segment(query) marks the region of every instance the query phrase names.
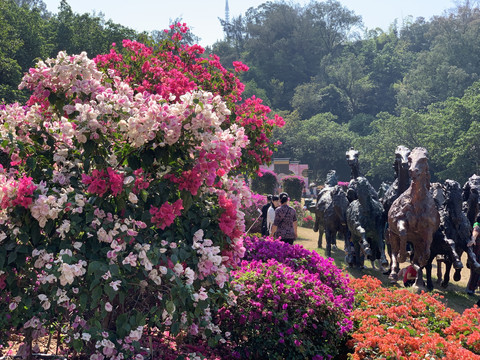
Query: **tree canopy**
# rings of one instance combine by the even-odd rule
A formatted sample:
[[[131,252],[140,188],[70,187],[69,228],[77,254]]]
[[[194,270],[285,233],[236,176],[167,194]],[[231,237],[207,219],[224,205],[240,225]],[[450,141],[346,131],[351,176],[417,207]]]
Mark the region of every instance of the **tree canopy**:
[[[226,37],[206,49],[205,58],[215,54],[224,67],[233,70],[235,61],[240,61],[250,68],[239,76],[245,86],[244,99],[255,96],[263,99],[263,104],[288,120],[285,129],[276,131],[271,141],[282,140],[278,155],[308,163],[316,175],[323,176],[334,166],[339,173],[348,171],[344,158],[345,151],[352,145],[361,149],[362,168],[378,182],[391,175],[393,151],[397,145],[426,147],[431,156],[433,177],[440,180],[450,177],[462,181],[474,172],[478,172],[475,135],[478,130],[478,110],[475,105],[480,71],[480,7],[468,0],[432,19],[406,17],[400,24],[396,20],[386,29],[365,29],[360,17],[336,0],[301,5],[286,1],[266,2],[228,21],[219,18]],[[0,98],[7,102],[26,100],[29,95],[15,86],[38,58],[54,57],[61,50],[71,53],[87,52],[91,57],[108,51],[112,43],[120,44],[123,39],[139,40],[153,46],[167,35],[160,30],[140,33],[106,19],[102,13],[79,14],[74,12],[66,0],[62,0],[57,13],[49,13],[42,0],[0,0]],[[191,45],[199,39],[190,31],[182,41]]]

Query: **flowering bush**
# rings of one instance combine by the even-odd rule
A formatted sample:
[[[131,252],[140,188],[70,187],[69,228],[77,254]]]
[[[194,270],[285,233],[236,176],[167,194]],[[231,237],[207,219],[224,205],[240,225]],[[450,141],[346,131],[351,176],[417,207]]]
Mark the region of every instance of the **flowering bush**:
[[[452,342],[456,342],[460,341],[463,347],[480,356],[480,309],[476,306],[473,308],[467,309],[459,316],[453,319],[449,327],[446,328],[444,332],[447,336],[447,339]]]
[[[262,194],[275,194],[278,184],[278,180],[277,176],[273,171],[260,169],[258,176],[252,179],[252,191]]]
[[[233,347],[236,343],[238,356],[242,358],[266,358],[315,359],[332,358],[338,351],[338,346],[352,327],[349,317],[353,302],[353,292],[348,286],[348,277],[335,267],[331,261],[320,257],[317,253],[308,251],[299,245],[292,245],[269,238],[265,240],[254,237],[245,237],[246,255],[238,270],[234,271],[234,284],[242,289],[236,300],[236,304],[222,308],[219,313],[219,321],[221,328],[230,333]]]
[[[351,308],[353,303],[353,297],[354,293],[349,284],[350,280],[347,274],[341,271],[333,262],[331,258],[327,259],[319,255],[317,252],[308,250],[298,244],[292,245],[271,237],[261,238],[254,236],[246,236],[244,239],[245,254],[243,260],[247,261],[252,260],[266,261],[273,259],[292,268],[295,271],[306,271],[319,275],[322,282],[334,290],[335,294],[343,297],[344,302],[342,306],[346,308]]]
[[[220,326],[231,334],[232,342],[237,344],[240,357],[249,359],[254,358],[322,359],[333,357],[338,351],[338,346],[342,338],[352,328],[348,316],[348,309],[343,308],[332,288],[322,282],[319,275],[308,272],[295,271],[290,267],[271,259],[266,262],[256,261],[243,261],[239,270],[234,272],[234,283],[243,289],[236,301],[236,306],[225,307],[219,311]]]
[[[178,337],[173,337],[168,331],[161,333],[155,332],[151,334],[146,333],[142,339],[146,348],[148,346],[150,359],[173,360],[181,359],[186,360],[224,360],[235,359],[232,355],[232,350],[227,342],[220,346],[213,347],[208,344],[208,340],[200,337],[191,337],[188,342],[179,341]]]
[[[424,293],[420,295],[412,293],[406,289],[388,289],[382,287],[380,280],[365,275],[362,279],[356,279],[351,283],[356,292],[355,297],[355,310],[351,313],[355,328],[350,345],[355,349],[351,359],[396,359],[403,358],[414,359],[439,358],[452,359],[480,359],[480,357],[460,345],[467,344],[474,349],[478,341],[478,332],[474,331],[478,324],[478,319],[472,319],[471,314],[478,315],[478,309],[464,316],[460,316],[440,302],[436,296]],[[468,325],[475,325],[467,330]],[[456,333],[462,329],[467,331]]]
[[[261,210],[263,206],[267,203],[267,197],[263,195],[253,193],[251,197],[251,203],[249,206],[243,205],[241,209],[245,215],[244,220],[245,218],[245,229],[249,231],[250,234],[261,233],[262,219],[258,217],[261,215]]]
[[[236,124],[250,140],[241,151],[241,160],[237,166],[237,171],[259,169],[260,164],[270,163],[273,152],[281,142],[271,143],[270,139],[275,127],[284,125],[284,119],[275,114],[273,118],[266,116],[271,112],[270,108],[262,104],[262,100],[254,97],[242,100],[241,95],[245,87],[235,75],[249,70],[247,66],[237,61],[233,62],[235,73],[228,71],[221,65],[219,57],[211,54],[207,59],[201,56],[205,50],[199,45],[188,46],[179,44],[182,36],[188,30],[184,23],[170,26],[176,30],[171,40],[167,39],[158,45],[156,49],[144,45],[137,42],[124,40],[122,53],[114,45],[109,54],[97,56],[95,60],[99,68],[105,71],[112,70],[114,74],[130,85],[132,89],[139,93],[147,92],[157,94],[166,99],[173,97],[178,100],[179,96],[195,90],[201,90],[221,96],[227,108],[231,111],[229,115],[219,126],[223,129],[227,129]]]
[[[305,215],[301,220],[299,224],[301,226],[308,228],[313,229],[315,221],[313,217],[310,215]]]
[[[298,225],[302,226],[302,222],[307,213],[305,212],[307,211],[304,207],[300,201],[295,201],[297,200],[290,202],[290,205],[295,209],[297,218]]]
[[[291,175],[292,176],[285,176],[282,180],[282,186],[284,190],[284,191],[288,193],[291,199],[295,200],[300,201],[304,190],[305,188],[305,181],[303,177]]]
[[[62,330],[62,338],[70,357],[83,358],[88,354],[91,360],[132,358],[141,359],[140,344],[145,326],[176,335],[181,333],[206,336],[213,342],[223,339],[220,330],[212,323],[212,313],[232,294],[228,285],[229,270],[243,255],[242,236],[245,230],[241,203],[250,203],[250,191],[240,178],[233,176],[243,169],[258,170],[258,160],[267,161],[274,146],[265,138],[280,119],[267,119],[268,110],[257,98],[238,103],[243,87],[235,75],[221,68],[217,58],[207,60],[197,57],[204,50],[197,46],[180,45],[181,32],[187,29],[181,26],[171,40],[165,40],[156,51],[136,42],[124,41],[124,54],[114,50],[92,62],[84,53],[73,56],[60,52],[56,58],[41,62],[24,77],[21,87],[34,91],[26,107],[14,104],[0,107],[0,152],[8,158],[0,166],[0,343],[5,343],[10,331],[23,331],[26,340],[21,352],[29,354],[31,340],[53,330]],[[236,72],[246,70],[240,63],[235,63]]]

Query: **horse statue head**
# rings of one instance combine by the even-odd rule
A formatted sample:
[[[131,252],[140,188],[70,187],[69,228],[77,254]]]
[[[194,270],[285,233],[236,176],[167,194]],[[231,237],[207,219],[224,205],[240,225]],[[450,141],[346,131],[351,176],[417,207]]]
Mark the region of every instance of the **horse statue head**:
[[[409,185],[410,180],[408,172],[409,168],[409,162],[408,157],[411,153],[410,149],[403,145],[399,145],[395,151],[395,158],[393,166],[395,173],[395,175],[398,180],[398,184],[399,192],[401,193],[407,189]]]
[[[354,149],[352,146],[346,153],[346,157],[347,163],[350,166],[351,170],[351,179],[355,179],[360,176],[359,161],[359,151]]]
[[[446,204],[456,216],[460,216],[462,212],[462,189],[460,185],[457,181],[447,179],[444,184],[445,202]]]
[[[411,152],[408,158],[410,166],[409,167],[409,174],[411,179],[414,184],[419,185],[424,185],[428,190],[430,187],[430,176],[428,162],[428,153],[426,149],[421,147],[415,147]]]
[[[336,171],[334,170],[330,170],[327,174],[326,178],[325,185],[332,187],[338,184],[338,180],[336,175]]]
[[[365,203],[369,199],[371,198],[370,185],[367,179],[366,178],[361,176],[357,178],[357,188],[356,188],[358,200],[362,203]]]

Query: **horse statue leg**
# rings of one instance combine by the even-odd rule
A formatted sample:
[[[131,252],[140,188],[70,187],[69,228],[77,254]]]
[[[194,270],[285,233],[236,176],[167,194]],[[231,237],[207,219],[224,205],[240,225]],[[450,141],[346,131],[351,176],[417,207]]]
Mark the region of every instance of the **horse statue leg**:
[[[433,259],[431,258],[425,267],[426,273],[426,286],[429,291],[432,291],[434,287],[433,285],[432,276],[432,265]]]
[[[442,280],[442,263],[445,261],[439,261],[438,257],[436,260],[437,262],[437,284],[440,284]]]
[[[421,267],[416,264],[414,264],[414,266],[417,271],[417,277],[415,282],[415,286],[418,288],[422,287],[424,286],[423,275],[423,267]]]
[[[397,259],[399,263],[402,263],[406,261],[407,257],[407,231],[406,224],[404,220],[399,220],[397,224],[397,225],[399,232],[398,236],[399,242],[399,247],[397,250],[398,257]]]
[[[318,248],[322,248],[323,237],[324,235],[324,230],[323,226],[320,226],[319,229],[318,243],[317,246]]]
[[[391,253],[391,269],[390,273],[389,278],[392,283],[396,283],[398,280],[399,264],[398,260],[399,248],[400,239],[399,241],[398,236],[390,231],[388,231],[387,237],[387,241],[391,246],[390,245]]]
[[[327,257],[331,257],[331,253],[332,245],[333,242],[332,239],[335,235],[335,231],[334,233],[330,228],[327,227],[325,230],[326,246],[326,255]]]

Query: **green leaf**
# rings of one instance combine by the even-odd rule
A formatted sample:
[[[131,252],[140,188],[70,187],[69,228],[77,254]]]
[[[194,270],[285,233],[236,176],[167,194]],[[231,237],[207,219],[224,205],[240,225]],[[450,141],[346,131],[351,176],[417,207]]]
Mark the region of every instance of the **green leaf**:
[[[104,287],[104,292],[108,295],[109,299],[109,300],[113,300],[117,294],[117,290],[116,292],[109,284],[105,284]]]
[[[113,277],[114,276],[119,275],[120,271],[119,270],[119,266],[116,264],[113,264],[109,265],[109,270]]]
[[[33,171],[35,169],[36,165],[36,161],[35,157],[31,156],[27,158],[26,163],[26,164],[30,171]]]
[[[176,322],[172,324],[171,329],[171,333],[174,335],[178,334],[180,331],[180,323],[178,322]]]
[[[127,162],[128,160],[128,165],[134,170],[136,170],[140,168],[141,166],[141,162],[137,155],[132,155],[128,157]]]
[[[116,199],[117,210],[120,211],[125,209],[126,207],[126,203],[125,199],[121,196],[118,196]]]
[[[102,287],[100,286],[98,286],[94,288],[91,294],[92,298],[92,308],[96,306],[102,295]]]
[[[46,224],[44,228],[45,233],[49,236],[55,235],[51,233],[54,231],[55,231],[54,225],[54,221],[50,219],[49,219]]]
[[[79,297],[79,302],[81,309],[86,309],[87,307],[88,298],[88,294],[86,292],[82,292]]]
[[[11,252],[8,257],[7,264],[10,264],[16,261],[17,257],[17,252],[15,251],[13,252]]]
[[[96,147],[96,143],[95,142],[91,140],[87,140],[87,141],[83,146],[84,150],[84,154],[85,158],[88,158],[93,152]]]
[[[140,192],[140,196],[143,201],[146,202],[148,198],[148,192],[145,190],[141,190]]]
[[[193,203],[193,198],[191,193],[186,191],[182,192],[182,199],[183,205],[185,212],[189,210]]]
[[[131,328],[128,322],[128,315],[125,313],[118,316],[116,322],[116,327],[118,334],[119,337],[122,338],[124,337],[130,332]]]
[[[149,150],[144,151],[142,155],[143,164],[147,167],[148,167],[152,166],[155,159],[155,152],[151,149],[147,149]]]
[[[31,229],[30,233],[32,242],[35,247],[39,242],[40,242],[41,238],[40,228],[38,224],[39,223],[33,222],[31,225]]]
[[[88,274],[90,274],[98,272],[101,267],[103,267],[104,264],[102,262],[98,261],[92,261],[88,266],[88,270],[87,268]]]
[[[88,173],[90,168],[90,158],[86,157],[83,163],[83,165],[85,173]]]
[[[210,219],[205,217],[205,218],[202,219],[201,224],[201,228],[203,229],[207,228],[210,223]]]
[[[6,253],[7,253],[5,248],[4,247],[0,247],[0,269],[4,268],[6,257]]]
[[[75,351],[80,353],[82,351],[83,347],[83,341],[80,339],[74,339],[73,342],[73,347],[75,350]]]
[[[175,311],[176,307],[174,302],[172,301],[168,301],[166,304],[166,309],[169,314],[173,314]]]

